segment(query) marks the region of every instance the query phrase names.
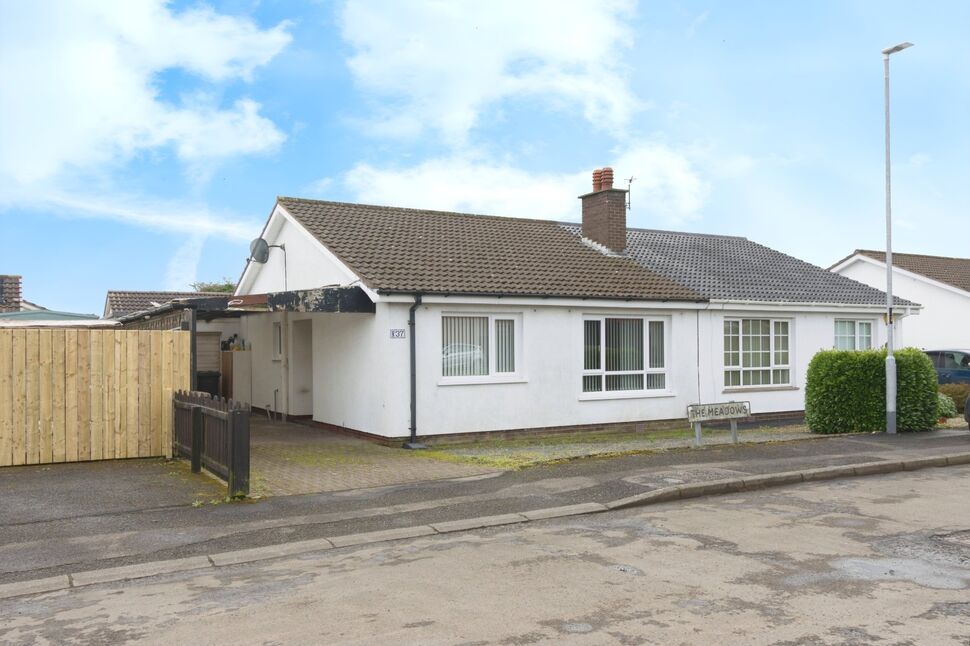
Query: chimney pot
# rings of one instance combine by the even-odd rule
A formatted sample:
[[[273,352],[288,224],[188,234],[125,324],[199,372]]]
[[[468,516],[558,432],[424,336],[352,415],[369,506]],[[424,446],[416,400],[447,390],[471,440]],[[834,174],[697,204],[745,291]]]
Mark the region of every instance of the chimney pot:
[[[592,176],[593,192],[597,192],[601,190],[602,176],[602,169],[597,169],[592,172]]]
[[[613,169],[610,167],[604,167],[601,172],[601,183],[600,190],[605,190],[613,188]]]

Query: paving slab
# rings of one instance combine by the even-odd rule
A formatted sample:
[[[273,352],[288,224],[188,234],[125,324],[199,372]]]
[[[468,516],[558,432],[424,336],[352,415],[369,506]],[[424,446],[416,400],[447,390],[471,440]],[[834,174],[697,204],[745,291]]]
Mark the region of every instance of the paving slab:
[[[253,496],[279,496],[331,492],[397,485],[414,482],[474,476],[496,472],[496,468],[445,461],[421,455],[421,451],[407,451],[378,444],[370,441],[299,423],[272,421],[255,414],[251,420],[251,483]]]

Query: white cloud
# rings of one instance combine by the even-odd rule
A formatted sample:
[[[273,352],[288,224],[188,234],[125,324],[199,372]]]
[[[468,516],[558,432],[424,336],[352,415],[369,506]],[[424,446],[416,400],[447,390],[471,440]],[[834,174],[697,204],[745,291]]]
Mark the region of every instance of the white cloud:
[[[0,20],[0,116],[3,143],[0,147],[0,175],[22,185],[54,178],[66,172],[91,173],[143,151],[172,145],[180,160],[193,163],[276,149],[285,137],[272,122],[259,114],[259,104],[243,98],[228,107],[221,107],[212,97],[189,96],[176,101],[161,98],[157,75],[176,68],[211,82],[250,78],[255,69],[271,60],[291,40],[285,23],[264,31],[249,19],[220,15],[205,7],[176,13],[162,0],[119,2],[89,0],[81,3],[45,2],[4,3]]]
[[[24,191],[20,189],[6,190],[0,189],[0,209],[15,206],[25,210],[47,210],[65,217],[109,219],[159,232],[207,236],[218,235],[226,239],[243,242],[251,239],[262,223],[259,219],[240,217],[232,214],[215,212],[203,204],[184,201],[164,201],[114,192],[108,197],[74,191],[61,192],[53,187],[45,187],[38,190]]]
[[[357,200],[371,203],[547,219],[578,220],[580,212],[577,196],[590,190],[592,168],[562,173],[533,173],[509,164],[478,157],[454,155],[449,157],[431,159],[411,167],[379,167],[365,163],[358,164],[343,176],[344,184]],[[659,223],[674,224],[697,217],[711,190],[689,158],[663,145],[643,144],[619,153],[610,164],[615,170],[615,186],[625,187],[624,178],[634,176],[633,193],[635,204],[630,223],[637,226],[655,226]]]
[[[177,249],[169,261],[166,271],[166,290],[175,291],[183,291],[191,289],[191,284],[197,281],[197,269],[205,241],[205,236],[196,235],[191,237]]]
[[[425,0],[404,3],[393,0],[349,0],[341,15],[342,35],[356,51],[347,62],[360,89],[379,97],[371,133],[380,136],[416,136],[430,130],[442,134],[449,143],[461,145],[478,122],[483,109],[501,100],[518,97],[537,98],[555,109],[564,104],[580,106],[586,119],[598,129],[616,133],[625,128],[640,105],[628,87],[623,61],[633,41],[627,24],[635,8],[633,0],[528,0],[503,0],[458,2]]]

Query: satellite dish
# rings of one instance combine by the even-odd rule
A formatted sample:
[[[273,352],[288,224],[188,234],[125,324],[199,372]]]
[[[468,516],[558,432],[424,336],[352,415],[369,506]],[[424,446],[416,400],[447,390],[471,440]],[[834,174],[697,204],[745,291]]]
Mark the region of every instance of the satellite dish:
[[[265,239],[261,238],[257,238],[251,242],[250,247],[251,255],[251,259],[255,262],[262,264],[267,262],[269,255],[269,246]]]

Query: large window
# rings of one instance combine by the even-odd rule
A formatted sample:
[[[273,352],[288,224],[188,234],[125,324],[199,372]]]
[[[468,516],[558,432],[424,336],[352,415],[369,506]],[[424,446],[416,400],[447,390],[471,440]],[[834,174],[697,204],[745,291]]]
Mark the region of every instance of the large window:
[[[835,349],[840,350],[867,350],[872,348],[872,321],[835,320]]]
[[[442,378],[479,378],[512,376],[517,373],[519,357],[516,339],[519,318],[514,315],[444,315],[442,319]]]
[[[648,391],[663,390],[667,389],[665,330],[665,321],[636,318],[586,317],[584,321],[584,359],[582,382],[583,393],[627,391]]]
[[[790,322],[786,320],[758,319],[725,319],[724,324],[724,379],[725,387],[736,387],[786,385],[791,385],[790,350]]]

